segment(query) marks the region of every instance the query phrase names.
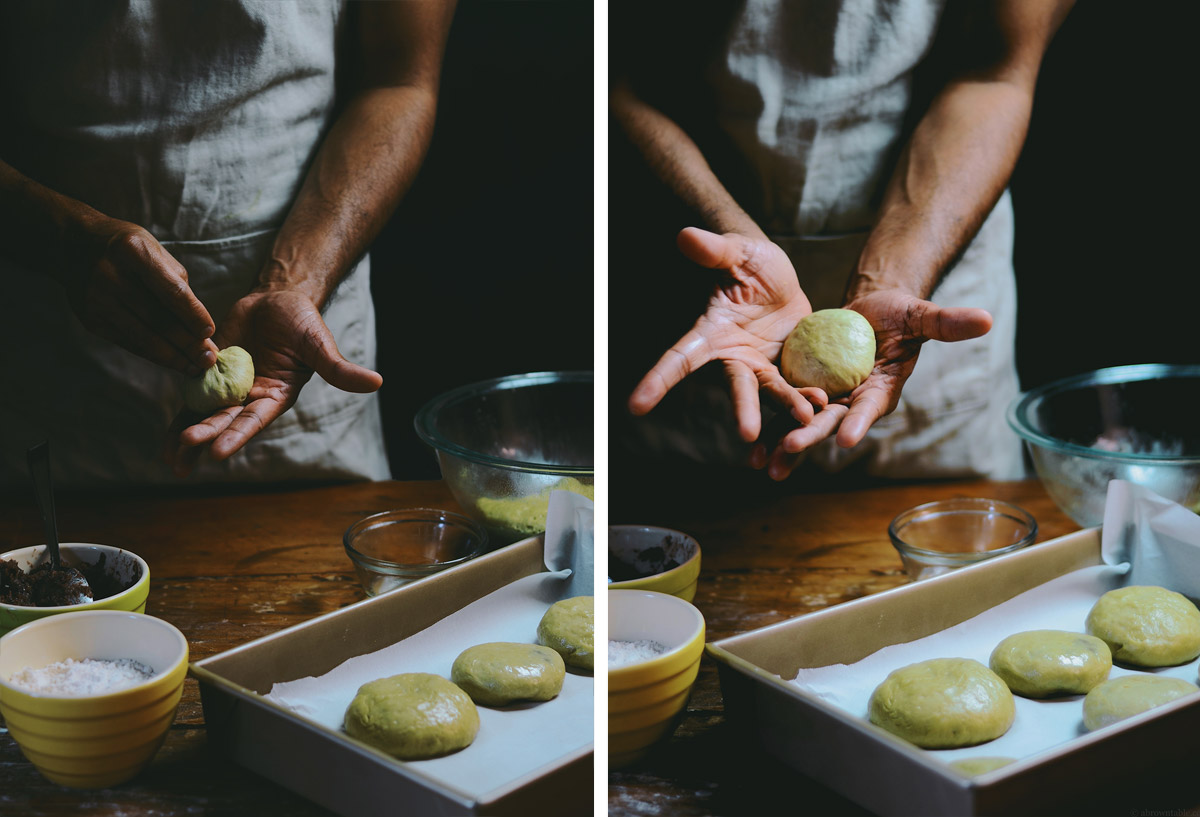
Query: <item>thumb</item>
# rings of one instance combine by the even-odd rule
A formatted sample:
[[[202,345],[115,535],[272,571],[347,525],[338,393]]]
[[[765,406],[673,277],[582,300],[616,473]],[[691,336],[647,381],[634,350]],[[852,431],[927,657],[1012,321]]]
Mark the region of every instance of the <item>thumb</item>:
[[[693,262],[707,268],[731,270],[745,261],[751,253],[751,242],[739,236],[721,235],[695,227],[689,227],[682,230],[677,237],[677,245],[684,256]]]
[[[370,393],[379,389],[383,381],[382,376],[377,372],[349,361],[340,352],[332,334],[323,320],[318,318],[305,334],[301,354],[302,360],[328,383],[338,389],[354,393]]]
[[[991,314],[984,309],[961,307],[938,307],[930,303],[931,308],[919,313],[919,327],[915,327],[921,336],[937,341],[950,342],[972,339],[983,335],[990,331],[993,321]]]

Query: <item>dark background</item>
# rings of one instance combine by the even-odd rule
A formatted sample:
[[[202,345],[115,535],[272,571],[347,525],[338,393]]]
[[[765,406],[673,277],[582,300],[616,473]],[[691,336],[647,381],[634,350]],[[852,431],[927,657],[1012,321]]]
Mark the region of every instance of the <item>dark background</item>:
[[[1155,362],[1196,363],[1191,190],[1197,177],[1190,93],[1194,73],[1191,14],[1181,19],[1178,6],[1162,2],[1134,15],[1119,3],[1077,2],[1050,46],[1040,75],[1030,130],[1011,184],[1016,220],[1014,260],[1018,286],[1017,366],[1024,391],[1058,378],[1107,366]],[[613,265],[609,271],[610,303],[621,310],[612,317],[611,345],[610,428],[621,422],[628,394],[638,379],[702,311],[711,278],[679,257],[673,235],[684,226],[698,222],[647,173],[620,133],[610,125],[610,257],[643,262],[635,269]],[[668,13],[648,16],[640,5],[613,0],[616,13],[650,18],[640,33],[610,20],[613,65],[637,71],[656,58],[655,79],[646,89],[703,145],[715,167],[729,167],[719,134],[703,130],[703,117],[687,118],[706,101],[689,90],[701,66],[688,50],[667,60],[655,57],[646,32],[657,26],[677,30],[677,42],[703,43],[714,35],[699,22]],[[613,493],[612,519],[624,522],[622,508],[639,509],[639,503],[619,486],[647,479],[650,463],[615,440],[610,444]],[[760,474],[747,477],[757,491],[797,490],[801,482],[796,476],[780,487]],[[738,188],[736,168],[722,179],[740,201],[754,201],[753,191]],[[689,464],[690,480],[705,482],[724,474],[701,474]],[[710,7],[726,13],[738,3],[722,0]],[[660,307],[669,302],[676,310],[668,317]],[[631,302],[621,296],[632,289],[639,296]],[[639,327],[634,343],[628,326]]]
[[[372,249],[372,288],[376,303],[383,418],[393,476],[398,479],[438,478],[433,452],[413,432],[413,418],[423,403],[449,389],[488,378],[525,372],[593,368],[593,4],[577,0],[460,0],[445,54],[437,123],[427,158],[413,186]]]

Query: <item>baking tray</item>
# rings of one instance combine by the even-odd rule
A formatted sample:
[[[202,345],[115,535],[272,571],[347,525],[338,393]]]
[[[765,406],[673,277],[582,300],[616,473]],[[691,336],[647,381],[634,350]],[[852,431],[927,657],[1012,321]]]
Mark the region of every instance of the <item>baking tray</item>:
[[[418,764],[406,764],[293,712],[263,697],[275,683],[324,674],[349,658],[382,649],[430,626],[472,602],[519,579],[545,570],[543,538],[537,535],[380,596],[374,597],[191,664],[189,673],[199,681],[209,743],[224,756],[340,814],[367,817],[374,815],[525,815],[541,812],[547,802],[558,803],[563,813],[590,813],[594,751],[592,743],[496,790],[475,798],[422,774]]]
[[[931,754],[788,683],[800,668],[854,663],[884,647],[923,638],[960,623],[1030,589],[1072,571],[1101,564],[1100,528],[1090,528],[989,561],[708,644],[705,651],[716,660],[727,720],[747,738],[761,743],[770,754],[880,815],[962,815],[1051,813],[1094,798],[1097,791],[1121,781],[1135,781],[1174,761],[1200,727],[1200,701],[1189,697],[975,777],[961,776]]]

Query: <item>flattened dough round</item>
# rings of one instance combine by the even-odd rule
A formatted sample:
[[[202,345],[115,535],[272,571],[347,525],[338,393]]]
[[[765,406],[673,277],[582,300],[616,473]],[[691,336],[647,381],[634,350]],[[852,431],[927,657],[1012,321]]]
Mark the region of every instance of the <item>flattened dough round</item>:
[[[1083,708],[1084,725],[1089,732],[1170,702],[1178,698],[1200,691],[1200,687],[1182,679],[1151,675],[1130,675],[1109,680],[1092,689],[1084,699]]]
[[[547,701],[557,696],[561,690],[565,674],[564,659],[554,650],[545,646],[519,643],[491,642],[470,647],[462,652],[452,664],[451,680],[467,693],[476,704],[487,706],[503,706],[520,700]]]
[[[375,680],[361,686],[345,713],[344,726],[346,733],[400,759],[411,760],[441,756],[464,748],[472,743],[479,729],[479,714],[469,696],[452,682],[440,676],[427,673],[406,673]]]
[[[592,596],[580,596],[562,600],[551,605],[539,623],[537,630],[538,642],[553,649],[561,655],[567,665],[588,670],[594,670],[594,608]]]
[[[1011,691],[1001,678],[978,661],[960,658],[940,658],[919,662],[893,671],[872,693],[869,706],[869,717],[871,722],[923,748],[953,748],[980,744],[1001,736],[1011,727],[1015,716],[1015,704]]]
[[[1173,666],[1188,662],[1200,655],[1200,610],[1184,595],[1156,586],[1130,586],[1110,591],[1101,596],[1089,613],[1086,622],[1087,632],[1104,640],[1110,648],[1114,661],[1141,667],[1156,667]]]
[[[992,652],[989,660],[990,668],[1006,682],[1012,692],[1030,698],[1043,698],[1058,695],[1085,694],[1107,678],[1112,666],[1111,652],[1104,641],[1094,636],[1059,630],[1033,630],[1014,634],[1002,640]]]

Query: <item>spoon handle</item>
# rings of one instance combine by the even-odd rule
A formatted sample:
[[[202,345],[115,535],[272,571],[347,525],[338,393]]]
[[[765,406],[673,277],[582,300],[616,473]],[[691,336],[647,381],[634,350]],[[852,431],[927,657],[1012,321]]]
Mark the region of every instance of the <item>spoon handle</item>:
[[[31,447],[28,451],[28,464],[33,480],[38,503],[43,519],[47,547],[50,552],[52,569],[60,569],[60,557],[53,489],[51,479],[49,447],[48,440]]]

